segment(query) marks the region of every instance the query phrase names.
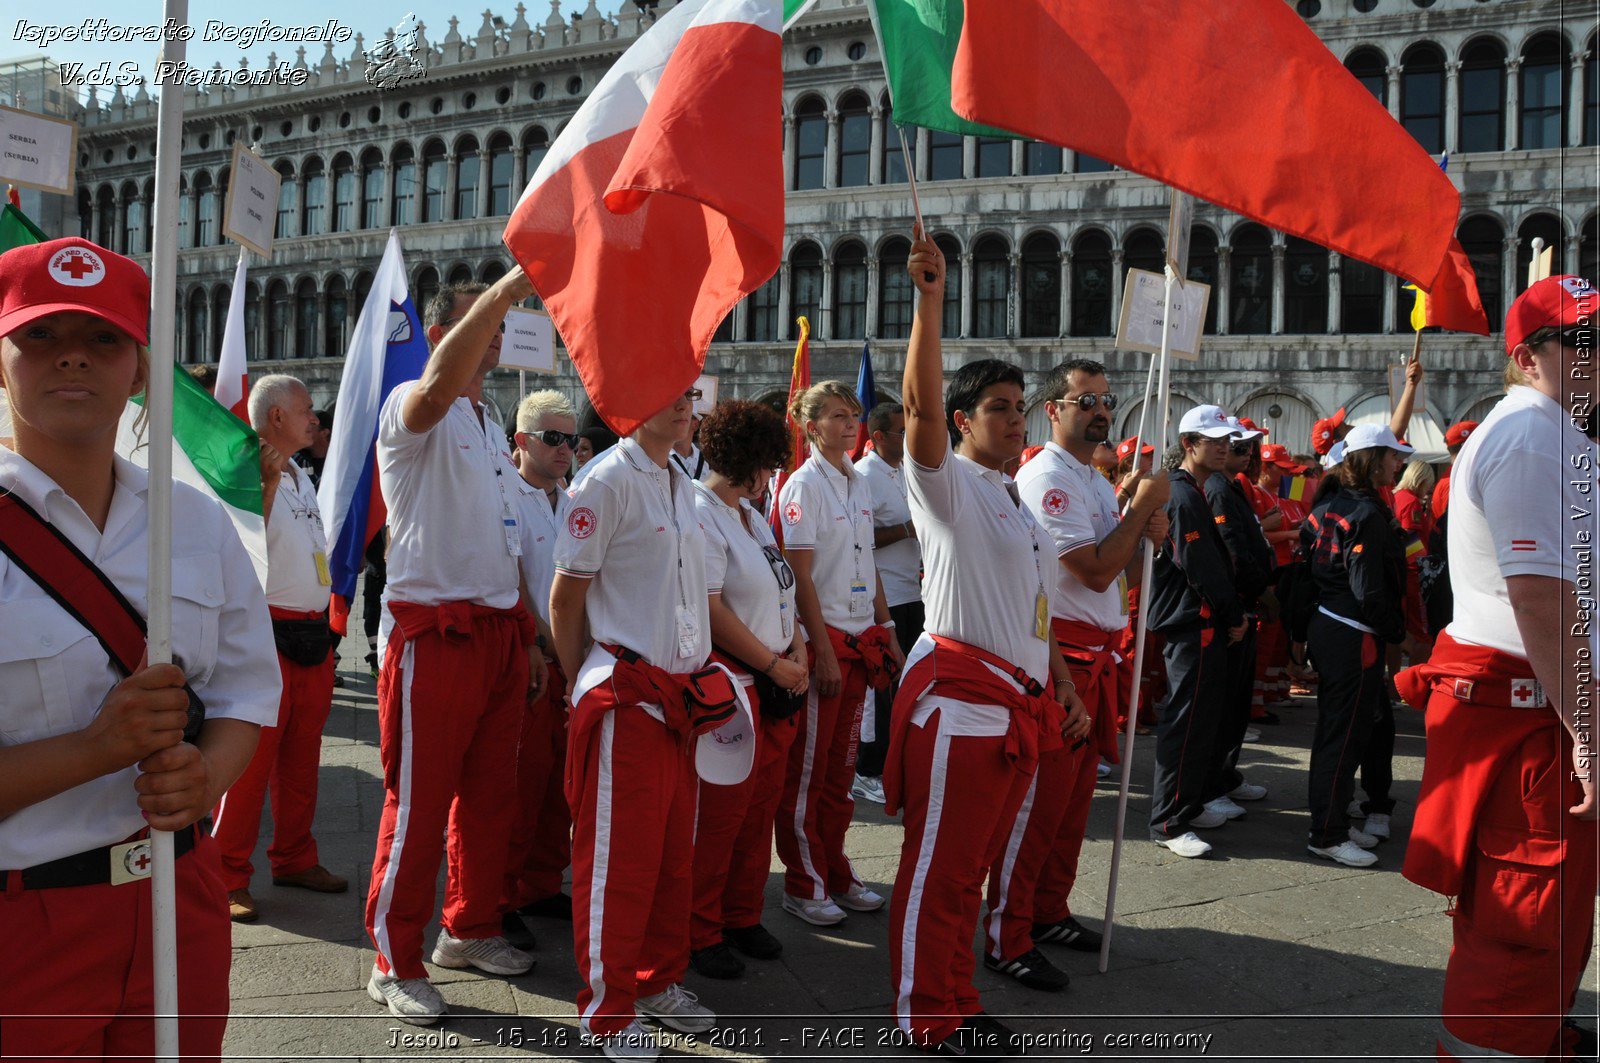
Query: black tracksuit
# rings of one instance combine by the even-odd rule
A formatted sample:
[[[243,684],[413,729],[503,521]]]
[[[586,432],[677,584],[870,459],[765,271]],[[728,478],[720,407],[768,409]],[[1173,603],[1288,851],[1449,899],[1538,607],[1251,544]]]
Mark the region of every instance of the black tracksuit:
[[[1405,635],[1403,604],[1405,573],[1402,539],[1391,511],[1375,494],[1338,489],[1315,508],[1301,529],[1301,539],[1314,583],[1318,606],[1308,628],[1308,650],[1318,673],[1318,723],[1313,745],[1309,777],[1310,843],[1319,848],[1335,846],[1348,838],[1347,808],[1353,792],[1355,772],[1362,759],[1374,722],[1387,706],[1384,644],[1401,642]],[[1343,621],[1353,621],[1371,631],[1363,631]]]
[[[1170,523],[1169,537],[1155,557],[1148,605],[1151,629],[1163,634],[1169,692],[1157,708],[1156,764],[1151,803],[1151,836],[1159,840],[1183,834],[1211,796],[1206,791],[1211,782],[1221,721],[1227,668],[1227,630],[1243,620],[1243,606],[1237,594],[1229,554],[1204,493],[1191,474],[1181,469],[1170,471],[1171,495],[1166,510]]]
[[[1217,471],[1205,481],[1204,492],[1232,563],[1235,587],[1250,621],[1242,641],[1229,644],[1222,725],[1214,757],[1214,771],[1205,792],[1207,801],[1227,794],[1245,780],[1236,767],[1250,717],[1257,654],[1255,626],[1252,615],[1260,596],[1270,584],[1276,560],[1242,486],[1236,478]]]

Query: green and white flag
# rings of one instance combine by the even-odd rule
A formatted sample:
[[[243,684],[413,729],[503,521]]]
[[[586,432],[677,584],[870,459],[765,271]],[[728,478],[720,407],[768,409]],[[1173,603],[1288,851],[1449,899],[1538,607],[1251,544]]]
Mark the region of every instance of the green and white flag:
[[[816,0],[783,0],[783,27],[787,28],[815,4]]]
[[[955,114],[951,105],[952,68],[963,22],[963,0],[868,0],[889,85],[894,121],[897,125],[911,125],[963,135],[1016,138],[1014,133],[969,121]]]

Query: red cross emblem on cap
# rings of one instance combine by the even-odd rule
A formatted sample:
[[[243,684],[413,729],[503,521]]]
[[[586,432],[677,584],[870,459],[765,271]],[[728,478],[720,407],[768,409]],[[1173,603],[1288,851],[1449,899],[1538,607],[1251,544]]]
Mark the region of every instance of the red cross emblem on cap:
[[[569,531],[575,538],[582,539],[589,537],[595,529],[597,522],[593,511],[587,507],[578,507],[572,511],[569,517]]]
[[[83,247],[68,247],[59,251],[49,259],[48,270],[51,278],[63,285],[73,287],[86,287],[95,285],[104,279],[105,265],[98,255],[91,249]]]

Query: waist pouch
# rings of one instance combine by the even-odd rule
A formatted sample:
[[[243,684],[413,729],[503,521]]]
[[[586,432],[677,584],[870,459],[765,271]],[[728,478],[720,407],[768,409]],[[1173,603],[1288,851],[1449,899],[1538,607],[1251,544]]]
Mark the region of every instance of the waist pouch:
[[[304,667],[312,667],[322,664],[327,658],[334,644],[333,634],[325,617],[301,619],[273,619],[272,624],[275,642],[278,652],[291,662]]]
[[[787,719],[797,713],[805,704],[806,697],[804,693],[796,694],[780,686],[766,674],[758,672],[751,672],[754,691],[759,701],[760,714],[764,717],[776,720]]]

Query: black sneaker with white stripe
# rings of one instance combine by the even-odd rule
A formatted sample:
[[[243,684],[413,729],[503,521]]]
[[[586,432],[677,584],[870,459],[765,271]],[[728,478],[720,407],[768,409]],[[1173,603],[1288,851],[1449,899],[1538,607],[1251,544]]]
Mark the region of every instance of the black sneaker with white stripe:
[[[1009,961],[999,961],[986,954],[984,958],[984,965],[991,970],[1009,975],[1025,986],[1044,991],[1056,992],[1066,989],[1070,981],[1070,976],[1049,961],[1037,947]]]
[[[1060,921],[1053,923],[1035,923],[1031,931],[1033,942],[1040,944],[1059,944],[1077,951],[1098,952],[1102,945],[1102,935],[1098,932],[1088,929],[1078,922],[1075,917],[1069,915]]]

